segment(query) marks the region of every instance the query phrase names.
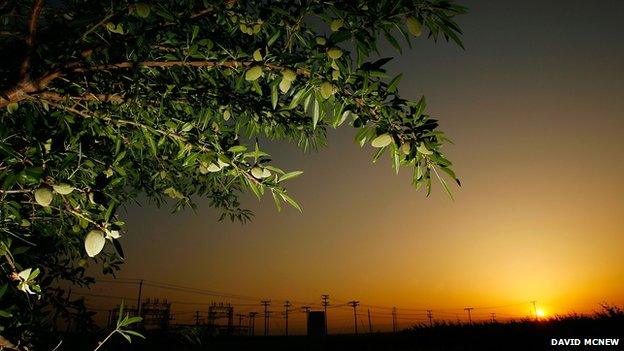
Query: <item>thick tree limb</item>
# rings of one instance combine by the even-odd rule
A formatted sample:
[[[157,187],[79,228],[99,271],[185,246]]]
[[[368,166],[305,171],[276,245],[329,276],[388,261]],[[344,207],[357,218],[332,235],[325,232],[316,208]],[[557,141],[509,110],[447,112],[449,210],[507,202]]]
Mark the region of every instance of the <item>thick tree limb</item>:
[[[20,70],[20,77],[22,82],[28,81],[28,73],[29,73],[32,56],[34,50],[35,36],[43,3],[43,0],[36,0],[32,10],[29,22],[28,29],[28,33],[26,39],[27,51],[24,59],[21,65]]]

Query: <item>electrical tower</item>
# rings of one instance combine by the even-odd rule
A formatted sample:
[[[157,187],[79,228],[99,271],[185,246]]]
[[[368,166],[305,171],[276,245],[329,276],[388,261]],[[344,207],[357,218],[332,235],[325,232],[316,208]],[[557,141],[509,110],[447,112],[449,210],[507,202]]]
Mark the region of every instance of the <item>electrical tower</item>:
[[[354,331],[356,335],[358,335],[357,318],[357,306],[359,306],[359,301],[354,300],[348,302],[348,305],[352,307],[354,312]]]
[[[255,334],[255,316],[259,313],[255,312],[249,312],[249,325],[248,327],[250,336],[254,336]]]
[[[469,324],[472,325],[471,312],[474,308],[470,307],[466,307],[468,308],[464,308],[468,313]]]
[[[328,332],[328,324],[327,309],[330,304],[329,301],[329,295],[327,294],[323,294],[322,296],[321,294],[322,302],[322,306],[324,307],[325,325],[325,334],[329,333]]]
[[[271,300],[263,300],[262,299],[261,304],[264,308],[264,336],[268,336],[269,334],[269,319],[270,311],[269,313],[268,308],[270,305]]]
[[[371,309],[367,309],[368,320],[369,330],[369,334],[372,334],[373,333],[372,326],[370,310]]]
[[[288,336],[288,313],[292,310],[288,309],[292,306],[290,302],[288,300],[284,302],[284,309],[285,327],[285,335]]]
[[[243,331],[242,320],[247,316],[243,314],[237,314],[235,315],[239,318],[238,329],[238,333],[239,335],[243,335]]]
[[[491,321],[492,323],[496,323],[496,313],[493,312],[489,314],[491,314]]]
[[[432,323],[433,317],[432,310],[426,310],[427,312],[427,316],[429,320],[429,324],[431,328],[433,325],[433,321]]]

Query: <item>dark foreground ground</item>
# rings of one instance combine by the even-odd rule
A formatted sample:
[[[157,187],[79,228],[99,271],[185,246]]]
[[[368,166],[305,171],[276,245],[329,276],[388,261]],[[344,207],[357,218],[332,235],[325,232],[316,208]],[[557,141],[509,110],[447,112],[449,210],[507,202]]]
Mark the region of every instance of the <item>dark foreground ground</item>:
[[[573,316],[560,317],[538,322],[528,320],[508,323],[478,323],[473,325],[459,324],[439,324],[432,327],[421,326],[395,333],[382,333],[366,335],[331,335],[324,338],[316,339],[303,336],[275,337],[209,337],[202,328],[194,327],[180,328],[164,333],[146,333],[147,337],[145,341],[135,340],[130,345],[119,337],[100,349],[128,351],[189,350],[255,350],[270,350],[274,351],[289,350],[425,350],[446,350],[450,351],[471,350],[624,350],[624,314],[616,313],[589,317]],[[619,339],[619,346],[552,346],[552,338],[559,339],[566,338],[579,339],[582,345],[585,338],[599,339],[600,338]],[[79,349],[93,350],[85,345]]]

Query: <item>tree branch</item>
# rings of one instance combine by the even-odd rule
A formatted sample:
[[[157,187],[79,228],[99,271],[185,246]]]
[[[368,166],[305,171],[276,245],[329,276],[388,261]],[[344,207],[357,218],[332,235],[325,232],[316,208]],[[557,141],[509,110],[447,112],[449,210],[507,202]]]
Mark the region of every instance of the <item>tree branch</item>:
[[[20,77],[22,82],[28,81],[28,74],[29,70],[34,47],[36,30],[38,25],[40,15],[43,3],[43,0],[36,0],[32,10],[29,22],[28,29],[28,33],[26,38],[26,42],[27,48],[26,55],[21,65],[20,70]]]

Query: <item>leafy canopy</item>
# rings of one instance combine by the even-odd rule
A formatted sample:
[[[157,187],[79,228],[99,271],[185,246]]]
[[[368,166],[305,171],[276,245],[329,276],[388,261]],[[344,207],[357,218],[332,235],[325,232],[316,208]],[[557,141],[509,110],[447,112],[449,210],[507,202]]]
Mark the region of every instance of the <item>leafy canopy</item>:
[[[83,272],[90,259],[101,262],[105,272],[114,272],[124,256],[118,241],[124,225],[117,209],[142,194],[159,205],[167,198],[175,199],[177,209],[194,206],[193,197],[205,197],[226,218],[246,222],[253,215],[239,205],[239,194],[249,190],[259,197],[269,192],[278,208],[286,203],[300,209],[283,184],[302,172],[286,172],[271,163],[270,156],[259,147],[258,139],[285,140],[306,150],[324,145],[326,128],[347,125],[357,129],[356,142],[376,148],[375,161],[387,150],[397,173],[402,164],[414,169],[413,184],[431,190],[431,179],[436,176],[448,191],[442,172],[458,181],[440,147],[446,140],[436,121],[425,113],[425,100],[411,101],[399,97],[397,87],[402,75],[388,77],[384,68],[389,58],[370,61],[381,37],[401,52],[401,36],[407,43],[423,34],[435,40],[442,38],[462,45],[454,18],[467,10],[452,1],[436,0],[326,1],[310,0],[267,2],[255,1],[89,1],[83,0],[35,1],[11,0],[0,3],[0,53],[2,60],[0,70],[0,233],[3,291],[0,319],[10,335],[47,305],[68,306],[60,291],[53,289],[62,278],[81,284],[90,282]]]

